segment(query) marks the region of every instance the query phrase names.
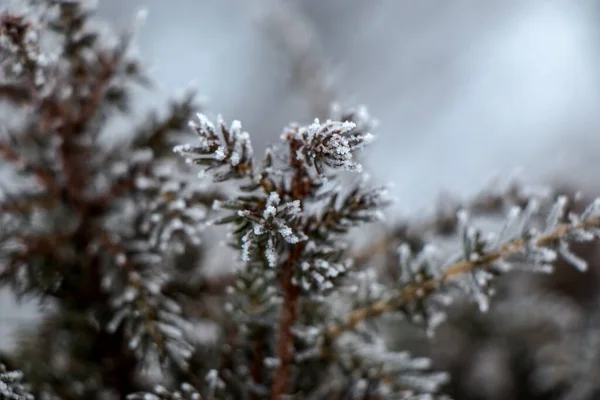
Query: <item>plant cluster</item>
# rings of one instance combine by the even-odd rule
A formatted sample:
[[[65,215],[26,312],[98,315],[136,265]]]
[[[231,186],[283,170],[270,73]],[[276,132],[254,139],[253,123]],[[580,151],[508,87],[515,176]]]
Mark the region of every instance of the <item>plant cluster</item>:
[[[238,120],[230,123],[198,114],[193,92],[171,103],[165,116],[153,111],[140,123],[125,124],[117,145],[102,140],[130,110],[135,85],[150,86],[139,63],[130,53],[131,33],[110,41],[90,22],[92,11],[79,1],[31,0],[26,10],[8,10],[0,15],[0,92],[4,109],[0,154],[6,177],[0,204],[0,283],[20,297],[36,297],[44,307],[44,319],[9,354],[0,353],[0,399],[300,399],[443,399],[450,374],[437,370],[428,357],[397,348],[379,322],[392,315],[433,337],[453,301],[465,297],[474,301],[483,313],[489,309],[497,277],[514,270],[549,273],[558,258],[584,272],[589,265],[570,248],[572,242],[591,242],[600,236],[600,201],[593,201],[579,213],[568,209],[567,197],[510,192],[511,196],[483,197],[456,209],[429,225],[408,224],[367,245],[366,251],[354,251],[354,228],[377,224],[391,204],[385,188],[369,185],[358,159],[360,151],[373,140],[372,125],[364,110],[333,108],[329,120],[286,126],[278,142],[256,157],[249,134]],[[229,228],[226,241],[236,255],[220,279],[205,274],[205,237],[218,224]],[[494,234],[477,228],[470,216],[487,211],[502,218],[502,227]],[[385,267],[377,269],[376,255],[386,255]],[[455,237],[449,246],[440,238]]]

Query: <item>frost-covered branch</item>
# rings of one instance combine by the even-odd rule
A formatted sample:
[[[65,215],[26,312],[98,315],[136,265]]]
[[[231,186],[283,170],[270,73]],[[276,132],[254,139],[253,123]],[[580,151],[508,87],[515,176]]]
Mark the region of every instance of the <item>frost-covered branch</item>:
[[[145,276],[137,270],[134,260],[143,261],[146,269],[152,264],[160,261],[160,255],[149,252],[144,243],[138,243],[143,247],[136,249],[122,247],[105,235],[105,247],[114,255],[117,263],[124,269],[124,278],[119,274],[107,275],[103,284],[108,290],[112,290],[119,294],[113,297],[111,306],[116,310],[113,317],[106,326],[108,332],[113,333],[123,325],[129,340],[128,346],[131,350],[136,352],[141,359],[147,356],[149,347],[155,347],[162,360],[170,360],[183,370],[187,370],[187,362],[193,351],[193,346],[186,341],[185,334],[186,322],[181,315],[182,311],[179,304],[162,293],[162,287],[167,279],[165,274],[155,273],[149,276]],[[124,288],[120,286],[116,280],[120,278],[124,280]]]
[[[4,116],[10,116],[0,137],[0,167],[10,173],[0,192],[0,286],[10,288],[18,297],[33,297],[44,306],[40,326],[29,327],[4,361],[26,375],[0,367],[0,398],[14,400],[33,398],[162,400],[359,399],[441,400],[454,370],[426,357],[425,349],[401,342],[409,338],[424,343],[446,317],[449,303],[465,294],[485,312],[496,289],[506,289],[495,277],[513,269],[548,273],[557,259],[584,272],[594,260],[572,244],[600,237],[600,200],[578,214],[565,212],[568,203],[563,196],[541,205],[516,186],[502,193],[488,192],[460,204],[445,198],[436,217],[427,221],[421,216],[396,227],[380,242],[361,232],[368,251],[356,254],[350,241],[354,229],[385,218],[382,210],[390,204],[385,188],[369,186],[362,171],[360,151],[371,142],[373,122],[364,108],[331,108],[328,120],[288,124],[277,143],[255,156],[250,137],[239,122],[212,121],[201,113],[190,123],[190,112],[199,108],[192,90],[170,103],[166,109],[140,115],[141,121],[120,122],[132,112],[133,86],[149,87],[142,67],[130,53],[131,34],[108,38],[93,18],[93,9],[82,1],[26,0],[28,7],[0,13],[0,94]],[[546,307],[535,322],[523,324],[542,296],[530,296],[515,315],[504,309],[497,325],[532,328],[541,319],[554,323],[547,349],[535,354],[535,377],[547,388],[562,388],[581,381],[587,386],[572,393],[591,393],[595,360],[591,355],[584,363],[564,356],[575,344],[551,357],[560,335],[573,331],[586,306],[569,305],[569,323],[556,318],[565,311]],[[471,224],[468,217],[495,217],[508,211],[502,229],[492,236]],[[233,249],[233,254],[211,245],[216,238]],[[111,142],[113,126],[130,129]],[[384,271],[372,264],[385,251]],[[220,237],[214,225],[225,225],[230,231]],[[478,369],[495,372],[475,358]],[[388,313],[401,320],[373,318]],[[579,342],[588,335],[574,334],[572,342]],[[499,315],[497,306],[487,316]]]
[[[511,269],[513,264],[527,262],[531,269],[545,271],[550,263],[560,256],[577,269],[583,272],[587,267],[585,262],[569,250],[568,241],[589,241],[600,237],[600,201],[596,200],[580,215],[569,214],[569,222],[559,224],[566,202],[566,198],[560,197],[550,212],[543,232],[529,226],[533,213],[537,207],[533,200],[523,214],[517,207],[512,210],[503,229],[493,243],[484,242],[476,231],[465,227],[463,237],[464,252],[460,260],[445,267],[428,258],[426,253],[430,250],[425,249],[425,258],[420,257],[413,263],[407,248],[401,248],[401,257],[404,261],[404,285],[398,294],[353,311],[345,317],[341,323],[329,325],[326,336],[331,340],[354,328],[367,319],[387,313],[400,311],[407,306],[417,307],[408,314],[423,310],[427,311],[429,304],[425,303],[431,296],[443,291],[450,283],[456,282],[462,285],[478,302],[482,310],[486,310],[488,301],[486,290],[490,280],[493,276]]]
[[[191,163],[206,165],[208,171],[219,169],[212,177],[217,182],[232,179],[246,178],[248,182],[239,188],[250,194],[215,203],[216,208],[234,212],[217,220],[217,224],[231,224],[234,228],[231,235],[243,261],[249,271],[262,265],[265,270],[263,279],[269,275],[269,270],[274,270],[277,275],[281,308],[279,315],[279,336],[276,351],[277,365],[273,374],[271,394],[273,399],[280,399],[289,389],[289,382],[294,358],[293,327],[297,323],[299,302],[304,293],[321,292],[333,289],[336,281],[345,274],[347,266],[342,257],[344,246],[333,237],[343,234],[352,226],[372,220],[375,210],[384,205],[379,191],[370,192],[359,185],[344,198],[327,182],[333,182],[339,170],[360,171],[360,165],[355,160],[355,153],[372,140],[371,133],[356,132],[356,123],[328,121],[321,123],[317,120],[309,126],[290,125],[280,137],[287,147],[287,154],[269,148],[260,167],[255,167],[248,135],[242,131],[239,122],[234,122],[228,130],[223,121],[218,122],[220,135],[214,125],[205,116],[199,115],[200,122],[191,125],[200,138],[200,145],[181,145],[174,148]]]
[[[512,180],[507,184],[503,184],[497,189],[498,183],[491,184],[477,195],[464,201],[458,201],[446,194],[439,199],[439,205],[432,217],[426,218],[419,216],[415,220],[401,221],[389,232],[385,232],[354,253],[352,259],[358,267],[367,266],[371,260],[382,254],[389,253],[392,258],[395,254],[399,244],[405,242],[422,242],[421,238],[426,235],[434,234],[438,236],[450,237],[457,234],[459,227],[459,211],[467,212],[471,218],[482,217],[494,217],[501,216],[512,207],[526,205],[533,194],[537,198],[549,199],[554,195],[549,188],[531,188],[516,180]]]
[[[198,114],[198,122],[190,122],[190,126],[196,131],[200,143],[196,145],[185,144],[176,146],[173,151],[186,158],[186,162],[206,166],[206,171],[217,170],[213,177],[216,182],[221,182],[233,178],[242,178],[253,174],[253,151],[248,133],[243,131],[240,121],[233,121],[228,129],[220,115],[217,128],[204,114]]]

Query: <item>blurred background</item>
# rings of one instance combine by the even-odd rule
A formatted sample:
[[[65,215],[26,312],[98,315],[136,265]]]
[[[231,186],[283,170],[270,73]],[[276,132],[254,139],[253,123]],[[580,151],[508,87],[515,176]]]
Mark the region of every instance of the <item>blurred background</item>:
[[[371,115],[380,122],[376,131],[378,140],[367,153],[364,165],[376,181],[393,182],[393,194],[397,198],[396,217],[435,207],[439,194],[445,191],[465,199],[480,191],[494,176],[506,177],[518,171],[526,182],[568,184],[591,193],[597,193],[596,171],[600,166],[600,2],[589,0],[520,1],[516,0],[441,1],[353,0],[145,0],[98,0],[99,13],[116,31],[130,27],[138,19],[140,8],[147,11],[144,24],[138,29],[137,48],[157,85],[155,91],[138,98],[139,111],[164,103],[169,97],[192,84],[206,100],[204,111],[210,115],[222,113],[226,120],[239,119],[257,141],[257,147],[278,139],[281,129],[290,121],[308,122],[327,113],[327,106],[334,100],[346,106],[366,105]],[[0,294],[0,347],[8,345],[13,327],[32,321],[34,306],[17,307],[7,294]]]
[[[366,162],[375,178],[394,182],[400,208],[411,212],[445,189],[467,197],[477,191],[495,174],[506,175],[520,168],[527,180],[540,181],[561,175],[579,186],[595,184],[584,171],[595,168],[600,122],[600,4],[596,1],[465,1],[335,0],[172,0],[100,0],[98,4],[102,15],[118,29],[129,26],[140,8],[148,11],[138,37],[139,52],[159,86],[159,93],[141,102],[157,102],[192,83],[206,99],[206,112],[223,114],[226,119],[240,119],[248,130],[263,143],[277,139],[283,126],[291,120],[305,122],[321,114],[331,100],[347,105],[365,104],[380,124],[376,132],[378,139]]]

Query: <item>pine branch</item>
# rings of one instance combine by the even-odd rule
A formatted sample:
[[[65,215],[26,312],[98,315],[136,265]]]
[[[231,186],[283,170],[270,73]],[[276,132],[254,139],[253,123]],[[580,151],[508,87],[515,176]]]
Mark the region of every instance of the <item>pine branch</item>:
[[[407,221],[404,225],[400,224],[401,229],[385,234],[369,243],[365,248],[361,249],[352,257],[355,265],[359,267],[366,266],[376,256],[386,251],[395,251],[399,241],[403,242],[413,238],[418,238],[430,232],[445,236],[456,234],[458,223],[457,212],[464,209],[474,216],[494,216],[500,214],[510,207],[526,205],[530,197],[526,192],[526,188],[517,182],[511,182],[506,188],[498,192],[491,190],[485,190],[462,204],[452,203],[452,199],[446,197],[441,201],[435,217],[423,221],[415,222]]]
[[[459,278],[478,269],[487,269],[495,263],[523,251],[531,243],[523,237],[505,244],[497,250],[482,254],[477,259],[469,259],[455,263],[444,272],[441,277],[430,279],[420,283],[414,283],[407,286],[396,296],[390,299],[378,301],[370,305],[353,311],[346,316],[341,324],[331,324],[326,330],[326,337],[328,341],[334,340],[346,332],[354,330],[362,321],[388,313],[395,312],[412,300],[417,299],[422,299],[435,292],[446,283]],[[558,225],[551,231],[536,238],[534,244],[537,248],[550,248],[558,246],[564,239],[570,239],[573,233],[577,231],[591,232],[600,227],[600,216],[592,216],[574,224],[566,223]]]

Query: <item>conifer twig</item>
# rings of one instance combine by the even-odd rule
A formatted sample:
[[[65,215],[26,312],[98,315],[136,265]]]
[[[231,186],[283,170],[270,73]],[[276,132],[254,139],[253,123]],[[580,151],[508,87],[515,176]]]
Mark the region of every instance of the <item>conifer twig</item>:
[[[358,251],[354,256],[354,264],[360,267],[365,265],[369,262],[378,254],[392,248],[399,239],[405,240],[407,236],[413,237],[418,237],[430,231],[434,231],[443,235],[448,235],[454,233],[458,225],[456,213],[459,209],[464,209],[468,210],[473,214],[482,215],[494,215],[501,211],[505,207],[509,205],[523,205],[527,203],[528,197],[522,193],[521,188],[517,183],[513,183],[500,193],[491,193],[483,192],[461,206],[457,204],[450,210],[438,210],[436,216],[430,219],[415,224],[411,223],[404,225],[401,236],[393,232],[388,233],[373,241],[365,248]]]
[[[425,297],[434,292],[447,281],[456,279],[478,268],[486,268],[495,262],[501,259],[517,253],[527,245],[527,241],[522,238],[507,243],[497,250],[482,255],[476,260],[463,260],[449,267],[440,278],[429,279],[421,283],[417,283],[406,286],[398,295],[390,299],[382,300],[350,312],[340,324],[331,324],[326,330],[326,338],[331,341],[339,337],[344,333],[352,330],[362,322],[369,318],[396,311],[412,299]],[[600,216],[594,216],[575,225],[568,223],[557,225],[550,233],[542,235],[534,242],[538,247],[548,247],[556,244],[574,229],[589,229],[597,227],[600,223]]]

